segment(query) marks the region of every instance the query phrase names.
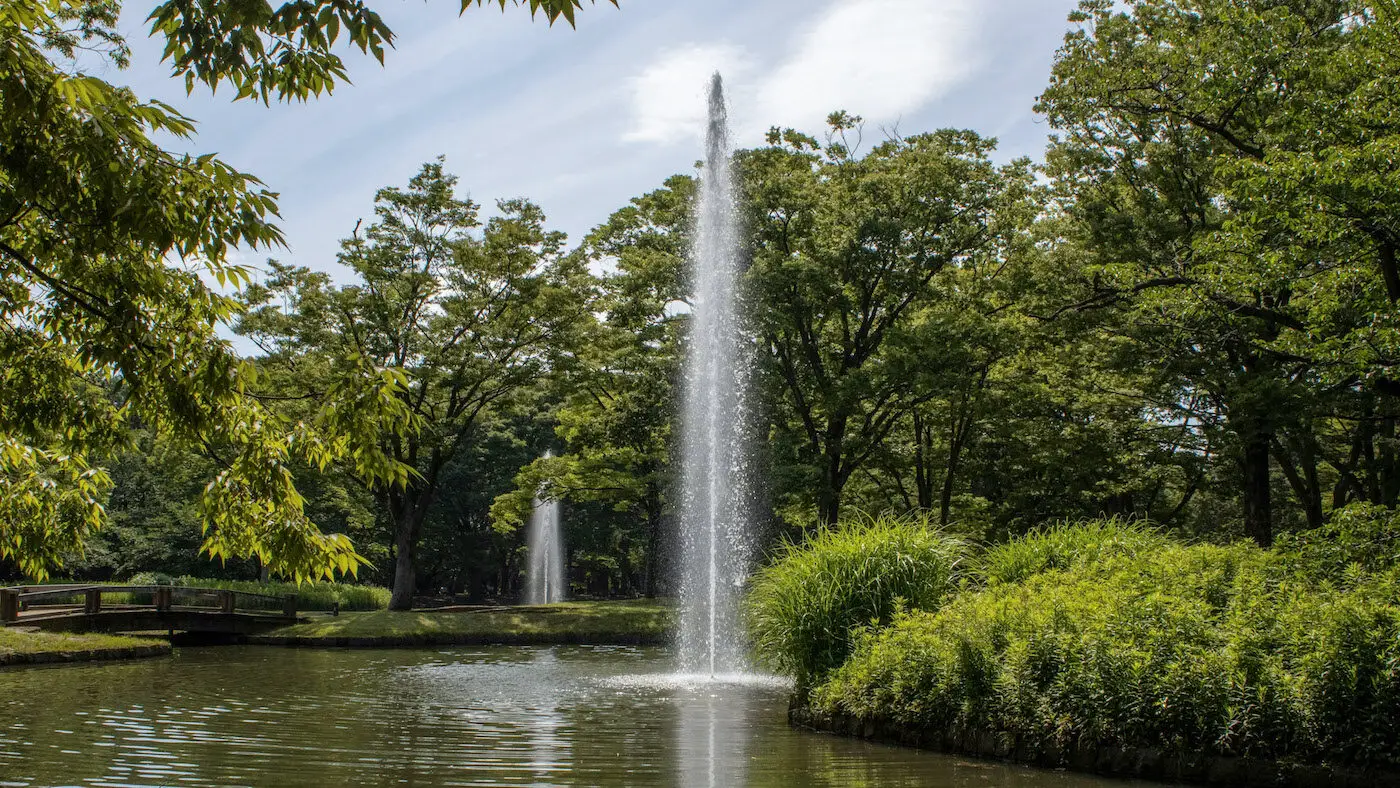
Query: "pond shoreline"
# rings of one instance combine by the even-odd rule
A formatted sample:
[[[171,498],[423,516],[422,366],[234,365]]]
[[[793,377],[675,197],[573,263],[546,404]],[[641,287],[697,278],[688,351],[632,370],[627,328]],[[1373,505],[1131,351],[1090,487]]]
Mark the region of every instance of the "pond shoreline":
[[[245,642],[249,645],[304,648],[341,647],[358,648],[403,648],[449,646],[539,646],[562,645],[597,646],[641,646],[666,645],[670,640],[667,636],[632,632],[614,633],[458,633],[427,632],[412,634],[367,636],[349,636],[341,635],[319,636],[247,635]]]
[[[505,646],[565,645],[624,646],[661,645],[670,642],[675,608],[666,602],[631,600],[572,602],[535,606],[490,606],[416,610],[403,612],[379,611],[342,614],[334,617],[317,617],[306,622],[246,637],[246,643],[257,645],[306,647],[405,648],[457,645],[470,646],[500,645]]]
[[[46,647],[0,651],[0,668],[40,665],[145,659],[168,656],[172,653],[173,647],[169,642],[155,642],[134,639],[130,645],[106,645],[87,648],[61,647]],[[81,645],[82,636],[75,638],[69,636],[68,640],[75,640]]]
[[[1013,762],[1046,769],[1060,769],[1095,775],[1200,785],[1248,788],[1377,788],[1400,785],[1400,772],[1190,753],[1172,752],[1146,747],[1076,746],[1019,739],[1013,734],[988,730],[937,730],[907,726],[882,719],[861,719],[848,715],[829,715],[810,708],[795,698],[789,709],[789,723],[795,727],[846,737],[923,750]]]
[[[627,600],[570,602],[539,606],[482,606],[428,609],[399,612],[384,611],[354,612],[303,618],[300,623],[256,634],[234,635],[189,633],[176,635],[174,645],[252,645],[305,648],[427,648],[447,646],[653,646],[671,643],[675,608],[667,601]],[[0,665],[47,664],[112,659],[129,659],[170,655],[172,643],[145,637],[40,632],[0,628]]]

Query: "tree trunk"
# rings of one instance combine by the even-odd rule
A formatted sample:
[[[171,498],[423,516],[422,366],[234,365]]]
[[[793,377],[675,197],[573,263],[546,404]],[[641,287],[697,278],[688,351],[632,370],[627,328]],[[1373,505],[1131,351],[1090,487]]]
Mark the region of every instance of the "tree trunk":
[[[1261,430],[1255,430],[1245,434],[1242,458],[1242,467],[1244,479],[1244,514],[1246,535],[1253,539],[1262,547],[1272,547],[1272,527],[1270,463],[1270,448],[1271,436]]]
[[[411,609],[416,587],[416,550],[426,509],[426,500],[410,495],[390,495],[391,500],[396,504],[393,509],[395,513],[395,569],[389,610],[406,611]]]
[[[960,466],[960,461],[968,436],[970,425],[970,413],[955,419],[949,435],[949,450],[940,497],[940,525],[945,527],[949,524],[951,513],[951,501],[955,487],[955,479]]]
[[[826,446],[822,482],[818,495],[818,519],[820,524],[828,525],[837,523],[840,514],[841,496],[845,481],[843,462],[844,435],[846,424],[845,416],[830,421],[826,436]]]
[[[1295,495],[1304,509],[1309,528],[1314,529],[1323,526],[1323,518],[1321,494],[1317,474],[1316,462],[1308,447],[1310,437],[1305,437],[1299,442],[1289,442],[1297,447],[1296,452],[1298,456],[1297,464],[1281,442],[1274,442],[1273,450],[1279,466]]]
[[[1387,409],[1381,418],[1381,424],[1379,452],[1380,472],[1380,496],[1382,505],[1394,508],[1400,495],[1400,469],[1397,469],[1397,455],[1395,449],[1396,419]]]
[[[824,525],[835,524],[838,520],[840,512],[840,502],[841,490],[835,486],[835,482],[829,478],[824,480],[818,495],[818,523]]]
[[[1378,246],[1378,262],[1389,299],[1393,304],[1400,300],[1400,271],[1397,267],[1397,259],[1396,246],[1387,238],[1381,237],[1377,238]]]
[[[924,510],[932,509],[933,504],[933,471],[928,460],[932,442],[929,438],[932,432],[927,426],[923,417],[916,408],[911,414],[914,433],[915,451],[915,480],[917,504],[919,509]]]
[[[660,573],[659,568],[662,528],[662,515],[659,491],[649,485],[646,509],[647,523],[646,546],[645,544],[646,556],[644,562],[643,592],[645,597],[650,599],[658,596],[659,577]]]
[[[949,523],[951,511],[951,500],[953,495],[955,478],[959,463],[961,451],[961,440],[956,440],[950,446],[948,460],[940,495],[940,526],[946,527]]]

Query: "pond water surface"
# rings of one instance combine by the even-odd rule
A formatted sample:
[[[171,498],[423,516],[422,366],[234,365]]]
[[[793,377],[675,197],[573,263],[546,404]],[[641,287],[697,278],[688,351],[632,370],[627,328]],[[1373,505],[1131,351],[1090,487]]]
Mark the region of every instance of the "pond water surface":
[[[568,647],[395,650],[297,650],[266,647],[179,648],[171,659],[0,670],[0,786],[616,786],[976,786],[980,788],[1105,788],[1132,784],[877,745],[793,729],[786,724],[787,690],[771,683],[719,686],[686,685],[662,678],[675,664],[670,653],[656,649]]]

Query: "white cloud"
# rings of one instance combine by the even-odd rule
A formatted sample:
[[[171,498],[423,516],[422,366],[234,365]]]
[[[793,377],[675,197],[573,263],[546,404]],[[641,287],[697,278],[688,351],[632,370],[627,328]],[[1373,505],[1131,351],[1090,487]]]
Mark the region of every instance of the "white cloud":
[[[718,67],[725,75],[739,136],[752,142],[771,125],[789,126],[812,132],[821,130],[830,111],[843,108],[873,123],[891,123],[935,100],[972,75],[979,64],[976,22],[979,5],[971,0],[833,0],[788,42],[787,52],[773,62],[758,65],[748,51],[730,44],[709,45],[692,43],[662,56],[633,80],[632,122],[626,140],[665,143],[687,141],[699,135],[704,108],[703,90],[710,73]]]
[[[667,52],[631,80],[632,122],[623,139],[664,144],[687,141],[701,134],[706,109],[705,92],[714,71],[720,71],[730,83],[751,69],[751,61],[744,49],[728,44],[697,45],[688,44]]]
[[[846,109],[874,122],[889,122],[924,105],[969,76],[975,66],[973,18],[978,7],[967,0],[846,0],[837,3],[799,38],[794,52],[765,81],[758,94],[758,106],[770,125],[786,125],[816,130],[833,109]]]

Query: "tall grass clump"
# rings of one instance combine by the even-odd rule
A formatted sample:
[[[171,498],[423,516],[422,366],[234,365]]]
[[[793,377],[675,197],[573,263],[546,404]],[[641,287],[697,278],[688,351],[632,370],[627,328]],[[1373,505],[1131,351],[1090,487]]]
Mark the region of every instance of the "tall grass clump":
[[[1073,523],[1061,523],[1039,529],[1012,541],[990,548],[981,558],[981,574],[992,584],[1018,582],[1038,573],[1059,569],[1066,569],[1084,563],[1100,562],[1116,556],[1133,557],[1161,549],[1172,543],[1169,538],[1146,523],[1118,518],[1107,518]]]
[[[758,658],[772,669],[794,676],[802,687],[846,660],[857,628],[888,623],[901,606],[916,610],[937,608],[954,588],[965,546],[932,526],[926,519],[886,517],[845,521],[818,531],[801,544],[788,544],[776,561],[756,574],[746,601],[746,620]]]

